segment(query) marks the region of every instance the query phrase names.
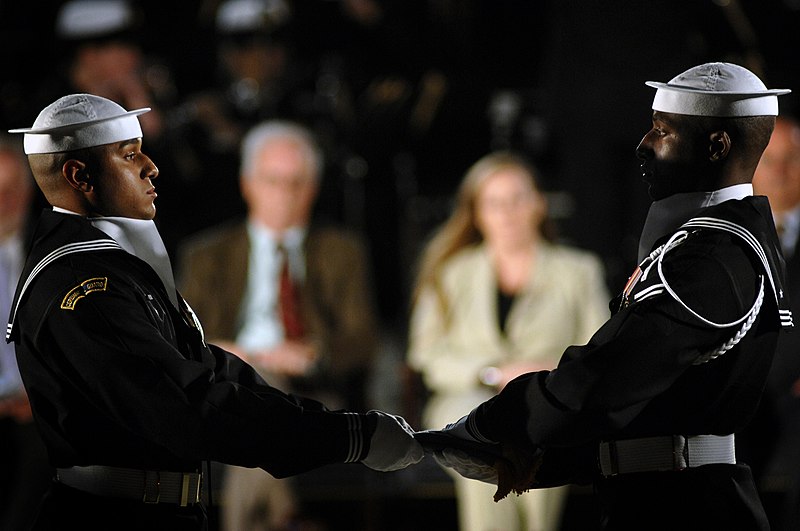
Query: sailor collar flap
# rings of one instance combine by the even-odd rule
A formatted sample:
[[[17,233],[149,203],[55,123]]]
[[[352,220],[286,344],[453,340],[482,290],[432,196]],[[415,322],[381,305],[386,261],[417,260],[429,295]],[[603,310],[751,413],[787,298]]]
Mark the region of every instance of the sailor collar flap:
[[[14,325],[19,306],[28,288],[31,284],[36,276],[44,270],[49,265],[58,259],[71,254],[87,252],[92,252],[108,250],[118,250],[122,251],[122,247],[118,243],[111,239],[106,238],[64,245],[55,249],[42,258],[25,277],[21,277],[19,286],[12,305],[12,309],[7,326],[6,341],[9,342],[14,339],[13,334],[15,330]]]
[[[793,327],[792,316],[787,295],[783,287],[783,262],[779,255],[771,251],[770,247],[764,245],[748,230],[741,225],[719,218],[705,216],[693,218],[680,227],[666,242],[655,249],[641,263],[625,287],[624,298],[629,303],[638,302],[667,291],[681,303],[677,295],[669,289],[669,284],[661,272],[661,263],[667,253],[679,246],[698,230],[716,230],[730,233],[747,244],[761,264],[761,272],[778,307],[782,326]],[[732,326],[740,321],[729,323],[712,323],[698,316],[702,320],[713,326],[722,327]]]
[[[686,222],[661,245],[651,252],[639,265],[629,280],[621,296],[623,306],[640,302],[665,292],[698,320],[707,326],[718,328],[738,327],[733,337],[722,345],[700,357],[695,363],[702,363],[720,356],[735,346],[747,332],[754,322],[761,308],[765,296],[773,296],[776,303],[780,323],[783,328],[793,328],[792,315],[784,288],[784,265],[782,257],[775,244],[776,236],[770,226],[764,222],[764,215],[747,216],[748,211],[721,205],[703,210],[704,215],[692,218]],[[750,309],[736,321],[722,323],[712,321],[698,313],[685,303],[671,287],[662,270],[661,265],[665,255],[682,244],[693,235],[704,230],[722,231],[732,235],[747,245],[761,265],[759,274],[761,282],[756,299]],[[759,211],[758,202],[753,204]]]

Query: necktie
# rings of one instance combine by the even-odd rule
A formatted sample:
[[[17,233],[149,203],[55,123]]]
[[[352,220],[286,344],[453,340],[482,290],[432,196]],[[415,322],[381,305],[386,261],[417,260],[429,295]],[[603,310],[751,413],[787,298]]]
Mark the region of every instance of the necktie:
[[[281,265],[279,280],[279,308],[286,339],[301,339],[304,335],[304,327],[300,311],[300,296],[298,287],[294,282],[291,276],[289,265],[289,258],[287,250],[283,244],[279,244],[277,249],[280,257]]]

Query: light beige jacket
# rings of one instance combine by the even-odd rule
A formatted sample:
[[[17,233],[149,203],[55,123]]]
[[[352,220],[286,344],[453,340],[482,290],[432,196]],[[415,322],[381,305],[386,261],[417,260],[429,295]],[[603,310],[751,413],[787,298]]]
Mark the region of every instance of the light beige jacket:
[[[464,249],[450,259],[442,273],[443,286],[450,302],[450,324],[447,328],[432,287],[422,293],[411,314],[408,361],[410,366],[420,372],[427,387],[432,393],[423,412],[423,423],[429,428],[441,428],[457,419],[494,394],[494,390],[479,383],[479,370],[514,360],[538,360],[554,368],[566,347],[575,344],[584,344],[609,317],[609,299],[600,259],[585,251],[544,242],[538,247],[534,272],[526,288],[515,299],[507,319],[505,336],[500,332],[497,310],[497,281],[486,246],[482,244]]]

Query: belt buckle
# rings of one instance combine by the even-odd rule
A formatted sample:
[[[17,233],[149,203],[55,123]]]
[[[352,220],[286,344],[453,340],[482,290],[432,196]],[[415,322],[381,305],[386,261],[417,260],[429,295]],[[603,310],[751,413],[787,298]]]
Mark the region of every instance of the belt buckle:
[[[189,495],[189,491],[191,487],[192,476],[196,474],[188,473],[182,473],[181,488],[180,506],[185,507],[189,505],[189,503],[195,504],[200,501],[200,493],[202,474],[198,473],[197,476],[197,481],[190,501]]]
[[[617,445],[615,440],[601,442],[598,454],[599,466],[601,473],[604,477],[611,477],[619,474],[619,461]]]
[[[673,435],[672,438],[673,470],[677,471],[681,471],[689,468],[689,457],[688,448],[689,438],[681,435]]]
[[[143,502],[147,504],[158,504],[160,500],[160,472],[156,471],[144,470]],[[154,489],[149,488],[153,484]],[[154,496],[151,490],[155,490]]]

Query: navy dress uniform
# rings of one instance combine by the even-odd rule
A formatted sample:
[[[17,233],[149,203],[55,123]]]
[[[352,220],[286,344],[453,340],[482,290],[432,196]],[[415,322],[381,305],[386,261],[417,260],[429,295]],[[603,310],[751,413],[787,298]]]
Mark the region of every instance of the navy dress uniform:
[[[620,295],[611,304],[612,316],[585,345],[568,347],[556,370],[531,373],[509,383],[503,391],[444,429],[445,433],[490,448],[497,446],[518,468],[510,476],[501,464],[496,469],[455,451],[441,450],[436,459],[469,477],[499,483],[496,498],[531,488],[572,483],[593,484],[600,511],[601,529],[693,529],[768,530],[769,525],[748,465],[736,461],[734,436],[754,415],[769,372],[780,329],[794,325],[784,287],[784,266],[767,198],[753,196],[751,183],[717,184],[716,189],[675,193],[656,200],[649,211],[640,243],[640,263]],[[755,75],[738,65],[711,63],[692,68],[667,83],[655,83],[654,124],[658,112],[692,117],[731,118],[777,115],[777,96],[789,91],[767,89]]]
[[[381,412],[330,411],[320,402],[283,393],[266,382],[243,360],[205,341],[199,321],[174,288],[169,259],[152,219],[85,216],[64,209],[49,197],[55,209],[42,212],[12,306],[7,338],[15,343],[20,370],[37,424],[58,475],[41,508],[35,529],[206,529],[201,463],[211,460],[261,469],[281,478],[332,463],[359,462],[377,470],[396,470],[418,461],[423,455],[404,419]],[[24,133],[27,154],[68,152],[142,137],[136,116],[147,110],[126,111],[114,102],[93,95],[77,94],[59,99],[41,112],[33,128],[12,131]]]

